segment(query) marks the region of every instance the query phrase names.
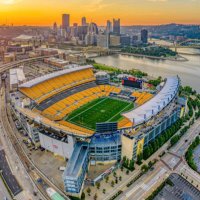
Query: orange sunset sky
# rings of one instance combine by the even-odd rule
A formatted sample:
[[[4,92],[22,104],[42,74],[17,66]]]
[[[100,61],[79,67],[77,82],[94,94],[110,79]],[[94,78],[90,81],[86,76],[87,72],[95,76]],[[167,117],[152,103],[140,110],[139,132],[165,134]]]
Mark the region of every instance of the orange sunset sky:
[[[200,24],[200,0],[0,0],[0,24],[9,24],[13,23],[15,25],[52,25],[54,22],[61,23],[61,13],[68,13],[71,15],[70,24],[76,22],[80,23],[81,17],[84,16],[87,18],[88,22],[93,21],[100,25],[105,25],[107,19],[117,18],[121,18],[121,24],[124,25],[151,24],[177,23],[194,24]]]

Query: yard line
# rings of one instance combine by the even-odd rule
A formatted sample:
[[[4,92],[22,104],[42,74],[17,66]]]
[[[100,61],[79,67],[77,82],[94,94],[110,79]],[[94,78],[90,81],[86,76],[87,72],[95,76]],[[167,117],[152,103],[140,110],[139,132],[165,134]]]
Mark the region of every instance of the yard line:
[[[76,117],[89,110],[93,108],[107,99],[108,98],[103,98],[103,99],[95,104],[91,107],[87,108],[89,109],[84,110],[76,115],[70,119],[70,121]]]
[[[112,119],[117,115],[123,112],[123,110],[124,110],[129,106],[131,105],[131,103],[129,104],[124,108],[121,110],[116,114],[106,121],[107,122],[108,122]]]

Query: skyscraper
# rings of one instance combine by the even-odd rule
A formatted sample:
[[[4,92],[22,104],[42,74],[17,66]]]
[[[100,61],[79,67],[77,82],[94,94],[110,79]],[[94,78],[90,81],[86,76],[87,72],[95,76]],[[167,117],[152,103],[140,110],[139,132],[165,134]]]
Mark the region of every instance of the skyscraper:
[[[113,33],[117,35],[120,35],[120,19],[113,19]]]
[[[111,32],[112,28],[112,24],[110,20],[107,20],[106,32],[109,33]]]
[[[70,15],[68,14],[63,14],[62,17],[62,28],[66,30],[67,29],[69,28],[70,24]]]
[[[142,29],[144,30],[141,30],[141,39],[142,43],[146,43],[144,44],[148,43],[148,31],[146,29]]]
[[[86,18],[87,17],[82,17],[82,26],[86,26],[87,25]]]
[[[54,21],[53,28],[54,33],[57,33],[58,27],[57,28],[57,23],[55,22]]]

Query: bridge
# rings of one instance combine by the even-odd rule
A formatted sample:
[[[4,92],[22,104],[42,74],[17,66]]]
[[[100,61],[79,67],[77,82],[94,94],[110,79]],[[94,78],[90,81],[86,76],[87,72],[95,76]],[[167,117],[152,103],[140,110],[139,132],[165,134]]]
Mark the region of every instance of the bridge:
[[[176,42],[176,41],[172,44],[174,45],[168,46],[171,48],[175,48],[176,53],[177,51],[177,49],[180,48],[199,48],[200,50],[200,39],[187,39],[185,40],[180,42]]]

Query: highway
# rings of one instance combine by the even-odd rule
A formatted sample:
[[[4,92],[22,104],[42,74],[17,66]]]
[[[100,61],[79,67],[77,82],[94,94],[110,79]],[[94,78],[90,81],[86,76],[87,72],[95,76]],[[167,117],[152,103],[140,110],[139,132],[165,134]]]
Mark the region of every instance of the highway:
[[[26,59],[16,61],[1,65],[0,66],[0,74],[1,74],[12,68],[22,65],[24,63],[28,63],[40,60],[43,60],[45,58],[51,57],[52,55],[48,56],[43,56],[37,57]],[[55,54],[54,56],[56,56]]]

